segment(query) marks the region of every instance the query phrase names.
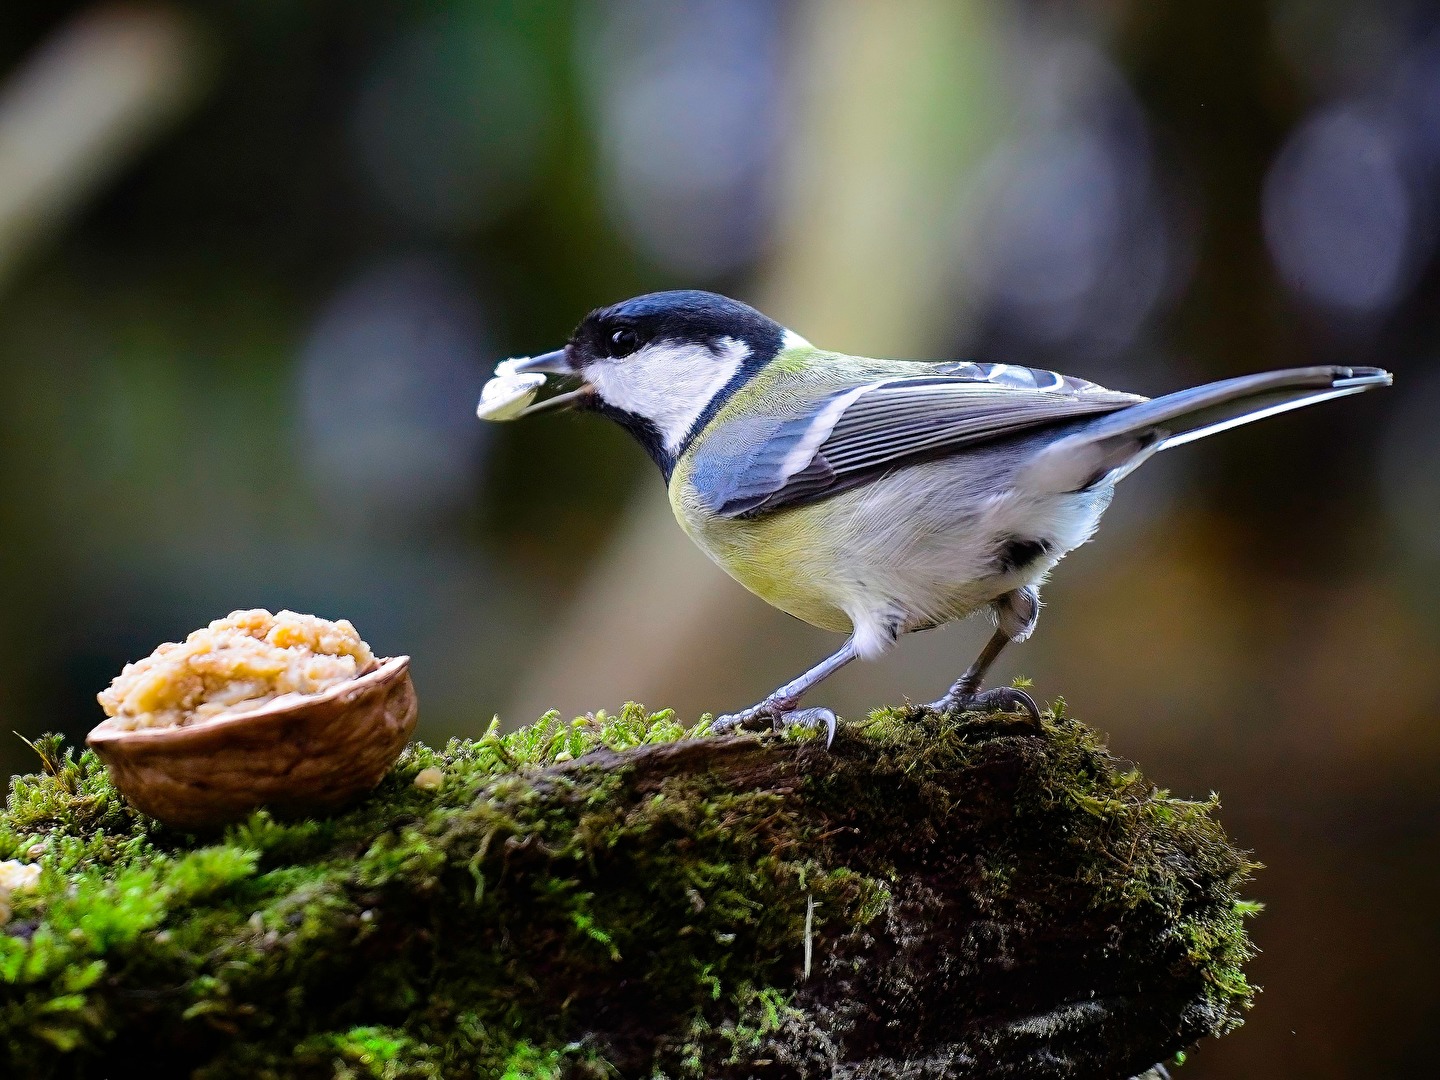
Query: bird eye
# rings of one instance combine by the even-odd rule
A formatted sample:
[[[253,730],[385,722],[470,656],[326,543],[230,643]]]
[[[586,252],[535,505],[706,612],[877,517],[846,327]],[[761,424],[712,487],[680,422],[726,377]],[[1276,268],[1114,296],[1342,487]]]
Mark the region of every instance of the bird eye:
[[[609,337],[611,356],[618,358],[626,356],[636,351],[640,345],[640,340],[638,335],[633,329],[623,328],[614,331]]]

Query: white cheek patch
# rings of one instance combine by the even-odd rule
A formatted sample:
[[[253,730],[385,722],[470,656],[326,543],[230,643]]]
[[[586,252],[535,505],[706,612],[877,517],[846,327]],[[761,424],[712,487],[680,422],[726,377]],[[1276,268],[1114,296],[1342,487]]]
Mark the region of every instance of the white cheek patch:
[[[585,369],[583,375],[607,404],[651,421],[658,430],[668,452],[676,452],[694,424],[712,400],[737,375],[751,351],[743,342],[727,337],[720,340],[717,351],[694,343],[661,342],[649,345],[622,359],[596,362]]]

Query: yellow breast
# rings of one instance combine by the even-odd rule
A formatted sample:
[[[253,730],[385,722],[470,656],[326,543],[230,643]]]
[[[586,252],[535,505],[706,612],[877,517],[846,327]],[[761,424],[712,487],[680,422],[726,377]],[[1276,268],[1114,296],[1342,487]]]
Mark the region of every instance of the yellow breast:
[[[838,606],[843,599],[843,585],[835,573],[843,544],[838,542],[844,515],[841,498],[801,506],[749,520],[724,519],[708,512],[679,468],[670,485],[670,501],[678,522],[690,538],[718,565],[743,586],[775,607],[815,626],[844,634],[852,630],[850,618]]]

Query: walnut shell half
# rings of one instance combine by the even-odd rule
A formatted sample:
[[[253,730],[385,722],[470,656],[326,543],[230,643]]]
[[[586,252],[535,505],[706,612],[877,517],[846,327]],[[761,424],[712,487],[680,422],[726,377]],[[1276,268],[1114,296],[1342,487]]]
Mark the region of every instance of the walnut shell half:
[[[418,710],[407,655],[383,660],[372,671],[297,701],[279,702],[182,727],[118,730],[107,719],[90,732],[87,742],[108,767],[114,784],[140,810],[174,827],[194,829],[238,821],[260,805],[282,812],[304,813],[336,809],[374,788],[391,768],[413,732]]]

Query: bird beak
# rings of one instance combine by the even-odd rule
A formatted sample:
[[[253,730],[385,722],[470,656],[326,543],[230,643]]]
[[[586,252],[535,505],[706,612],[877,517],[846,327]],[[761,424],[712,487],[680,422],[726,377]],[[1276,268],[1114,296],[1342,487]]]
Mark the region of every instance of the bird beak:
[[[575,375],[576,371],[569,358],[569,348],[564,348],[540,355],[507,362],[506,366],[509,372],[517,374],[527,374],[538,373],[564,375]]]
[[[506,366],[511,373],[522,374],[540,373],[574,377],[578,372],[571,360],[571,349],[567,347],[537,356],[507,362]],[[593,393],[593,388],[588,384],[582,384],[578,389],[552,397],[534,404],[518,415],[522,418],[542,413],[565,410],[574,406],[583,398]]]

